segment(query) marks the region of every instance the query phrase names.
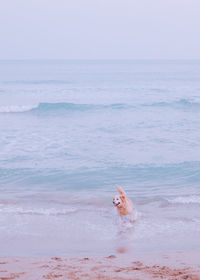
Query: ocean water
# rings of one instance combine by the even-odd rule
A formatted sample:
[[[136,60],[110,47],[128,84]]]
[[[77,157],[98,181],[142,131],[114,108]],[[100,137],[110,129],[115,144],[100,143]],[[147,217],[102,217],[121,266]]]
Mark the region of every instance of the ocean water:
[[[161,252],[199,249],[200,223],[200,67],[200,61],[147,61],[107,60],[103,61],[71,60],[61,61],[0,61],[0,241],[1,255],[30,256],[50,255],[105,254],[115,253],[123,248],[129,253],[142,252]],[[116,211],[112,204],[112,198],[117,192],[115,184],[121,185],[134,203],[136,220],[133,226],[120,224]]]

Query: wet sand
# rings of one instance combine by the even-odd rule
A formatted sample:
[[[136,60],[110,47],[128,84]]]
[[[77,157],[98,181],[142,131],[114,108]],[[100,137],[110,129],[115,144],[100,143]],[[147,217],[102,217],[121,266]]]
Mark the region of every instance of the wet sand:
[[[200,280],[200,252],[175,252],[177,253],[163,254],[141,254],[133,255],[119,254],[107,256],[78,257],[64,258],[54,257],[50,258],[38,257],[33,258],[29,257],[0,257],[0,280],[7,280],[22,279],[27,280],[52,279],[59,279],[57,280],[68,279],[78,280],[87,279],[102,279],[106,280],[111,279],[116,280],[131,279],[129,280],[166,279],[181,279]]]

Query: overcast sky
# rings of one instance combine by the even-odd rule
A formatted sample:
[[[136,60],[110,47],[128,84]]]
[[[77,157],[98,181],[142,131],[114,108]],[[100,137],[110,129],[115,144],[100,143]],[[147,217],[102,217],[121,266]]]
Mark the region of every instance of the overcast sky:
[[[0,59],[75,59],[116,59],[200,59],[200,0],[0,0]]]

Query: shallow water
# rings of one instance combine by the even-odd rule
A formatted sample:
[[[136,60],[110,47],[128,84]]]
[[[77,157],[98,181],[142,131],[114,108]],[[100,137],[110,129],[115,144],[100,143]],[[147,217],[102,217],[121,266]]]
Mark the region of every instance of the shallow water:
[[[152,252],[176,250],[189,250],[198,248],[200,229],[200,191],[199,187],[200,175],[199,147],[200,133],[200,62],[196,61],[0,61],[0,191],[0,245],[2,255],[52,255],[112,253],[122,247],[131,252]],[[134,203],[137,219],[132,228],[120,225],[111,199],[116,193],[115,184],[122,185]]]

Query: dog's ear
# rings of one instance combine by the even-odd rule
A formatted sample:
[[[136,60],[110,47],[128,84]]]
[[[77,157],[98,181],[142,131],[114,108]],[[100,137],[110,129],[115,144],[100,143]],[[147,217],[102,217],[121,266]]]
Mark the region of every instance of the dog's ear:
[[[126,196],[125,192],[124,191],[120,186],[116,185],[116,187],[118,190],[121,196]]]
[[[121,195],[120,198],[123,205],[126,203],[126,196],[125,195]]]

